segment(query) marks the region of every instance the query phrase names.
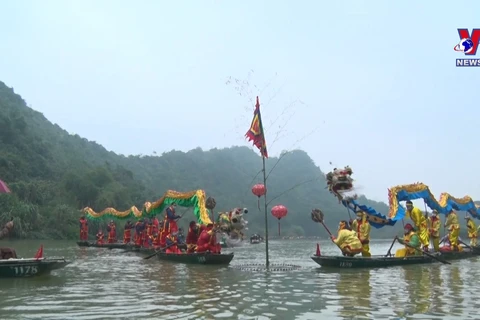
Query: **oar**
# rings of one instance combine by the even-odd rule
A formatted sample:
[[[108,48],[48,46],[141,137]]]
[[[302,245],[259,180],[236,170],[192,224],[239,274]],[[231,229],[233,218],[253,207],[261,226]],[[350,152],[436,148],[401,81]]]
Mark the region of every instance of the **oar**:
[[[460,240],[459,239],[459,243],[463,244],[464,246],[471,250],[473,250],[471,246],[466,244],[466,243]]]
[[[450,262],[443,260],[429,253],[418,248],[412,246],[406,242],[403,243],[403,244],[408,247],[416,250],[427,256],[440,262],[444,264],[451,264]]]
[[[144,258],[144,259],[148,259],[152,258],[152,257],[157,255],[157,253],[161,252],[171,247],[172,246],[178,244],[175,242],[163,248],[159,248],[161,249],[154,251],[156,252],[152,254]]]
[[[324,216],[323,212],[319,209],[313,209],[311,213],[311,217],[314,222],[321,223],[327,232],[330,236],[333,236],[331,232],[330,232],[328,228],[323,221],[324,217]]]
[[[391,256],[391,249],[393,248],[394,244],[398,239],[398,238],[399,237],[395,236],[393,241],[386,255],[384,256],[386,257]]]

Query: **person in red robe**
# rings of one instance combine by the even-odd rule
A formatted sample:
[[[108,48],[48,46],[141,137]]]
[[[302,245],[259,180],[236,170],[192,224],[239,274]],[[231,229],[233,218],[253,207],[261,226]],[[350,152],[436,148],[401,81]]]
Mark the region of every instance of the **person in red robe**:
[[[116,228],[115,224],[113,220],[112,219],[107,227],[108,237],[107,243],[114,243],[117,241],[116,236]]]
[[[154,233],[152,236],[152,245],[154,249],[159,249],[161,246],[161,241],[160,243],[161,238],[159,233]]]
[[[166,238],[166,253],[167,253],[179,254],[183,252],[178,248],[177,244],[177,240],[176,233],[170,233]]]
[[[135,228],[131,222],[132,221],[127,221],[127,222],[124,227],[124,239],[123,239],[125,244],[127,244],[131,242],[131,229]]]
[[[164,226],[164,230],[166,233],[166,235],[168,235],[175,232],[178,232],[178,227],[177,222],[181,217],[175,214],[176,203],[172,203],[166,210],[165,221]]]
[[[201,233],[198,239],[197,244],[197,248],[196,252],[204,252],[219,253],[221,252],[221,248],[220,244],[217,243],[216,238],[214,227],[214,225],[210,223],[207,226]]]
[[[80,240],[83,241],[88,241],[88,222],[84,216],[81,216],[80,220],[79,218],[80,226]]]
[[[153,226],[153,233],[158,233],[159,229],[159,224],[160,224],[158,219],[159,218],[155,217],[152,222]]]
[[[135,227],[134,242],[136,246],[141,246],[142,242],[142,233],[144,228],[143,219],[141,219],[135,223]]]
[[[191,221],[189,225],[189,228],[186,239],[187,251],[187,253],[191,253],[195,252],[199,235],[199,229],[195,221]]]
[[[99,244],[104,244],[104,234],[102,230],[100,229],[96,235],[96,239],[97,239],[96,243]]]

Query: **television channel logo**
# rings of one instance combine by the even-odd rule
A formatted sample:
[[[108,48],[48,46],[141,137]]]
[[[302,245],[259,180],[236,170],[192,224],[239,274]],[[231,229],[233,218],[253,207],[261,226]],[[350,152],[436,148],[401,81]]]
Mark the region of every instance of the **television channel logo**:
[[[471,34],[468,29],[457,29],[459,34],[460,42],[454,46],[454,51],[463,53],[467,56],[474,56],[476,55],[480,40],[480,29],[473,29]],[[456,59],[456,67],[480,67],[480,59],[476,58],[467,58],[463,59]]]

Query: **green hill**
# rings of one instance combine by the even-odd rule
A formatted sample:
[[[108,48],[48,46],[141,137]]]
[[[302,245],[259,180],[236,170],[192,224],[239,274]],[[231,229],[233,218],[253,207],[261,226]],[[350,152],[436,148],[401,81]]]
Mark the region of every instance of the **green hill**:
[[[0,222],[15,216],[16,227],[15,236],[22,238],[77,238],[79,209],[88,205],[98,212],[109,206],[123,211],[134,205],[141,207],[145,201],[155,201],[168,189],[183,191],[202,189],[217,200],[217,211],[225,211],[237,206],[247,207],[250,211],[246,217],[249,222],[249,232],[261,232],[263,228],[263,214],[257,210],[257,199],[250,191],[253,184],[261,181],[261,174],[254,178],[261,169],[261,158],[248,147],[237,147],[204,151],[199,148],[187,152],[171,151],[158,156],[122,156],[108,151],[100,145],[69,133],[48,121],[42,114],[28,107],[23,99],[0,81],[0,178],[9,184],[13,193],[8,195],[0,195]],[[298,184],[302,184],[271,202],[271,206],[281,203],[289,208],[289,214],[282,222],[283,235],[327,236],[321,226],[312,222],[310,218],[311,208],[320,207],[326,214],[326,222],[334,231],[339,220],[348,219],[347,211],[326,189],[324,175],[305,152],[297,150],[285,155],[279,163],[275,157],[267,160],[267,171],[276,165],[268,179],[268,198],[272,199]],[[398,232],[398,228],[386,227],[372,232],[372,237],[390,237]],[[360,201],[385,214],[389,208],[383,203],[373,202],[364,198]],[[277,234],[277,220],[270,216],[269,221],[272,236]],[[93,234],[97,230],[95,226],[89,231]]]

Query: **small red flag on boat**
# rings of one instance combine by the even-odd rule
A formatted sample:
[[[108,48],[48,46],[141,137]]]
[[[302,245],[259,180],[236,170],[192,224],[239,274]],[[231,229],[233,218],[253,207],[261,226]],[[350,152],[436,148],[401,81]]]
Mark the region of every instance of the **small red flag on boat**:
[[[43,243],[38,250],[34,258],[35,259],[37,259],[38,260],[43,258]]]
[[[11,193],[10,189],[9,188],[5,182],[1,180],[0,181],[0,193]]]
[[[320,248],[319,243],[317,243],[316,254],[316,256],[321,256]]]
[[[255,108],[254,115],[251,125],[245,136],[246,136],[249,141],[252,141],[255,146],[259,149],[261,154],[263,158],[268,158],[268,154],[266,144],[264,132],[261,118],[260,109],[259,97],[257,95],[256,100],[256,104]]]

